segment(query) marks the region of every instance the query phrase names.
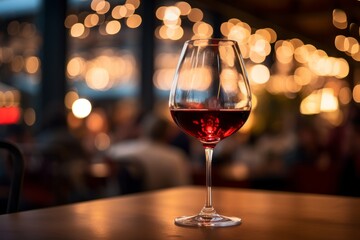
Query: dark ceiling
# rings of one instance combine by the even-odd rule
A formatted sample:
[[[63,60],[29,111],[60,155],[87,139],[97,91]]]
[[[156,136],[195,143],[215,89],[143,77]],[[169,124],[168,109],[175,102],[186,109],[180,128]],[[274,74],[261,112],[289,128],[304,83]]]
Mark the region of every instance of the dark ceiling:
[[[297,37],[301,38],[304,42],[313,44],[320,48],[324,49],[333,54],[346,55],[335,49],[334,42],[335,36],[339,34],[346,36],[352,36],[360,40],[359,34],[360,16],[360,0],[197,0],[212,9],[213,11],[217,11],[226,17],[236,17],[251,24],[252,26],[260,28],[269,27],[276,29],[280,37],[288,38]],[[335,8],[344,10],[347,15],[349,24],[354,22],[352,29],[348,28],[342,30],[335,28],[332,22],[332,13]]]

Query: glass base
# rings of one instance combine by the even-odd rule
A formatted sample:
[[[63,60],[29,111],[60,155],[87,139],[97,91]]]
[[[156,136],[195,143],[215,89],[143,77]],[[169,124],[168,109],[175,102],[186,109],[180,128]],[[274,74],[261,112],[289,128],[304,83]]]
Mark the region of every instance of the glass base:
[[[231,217],[223,216],[218,214],[214,214],[210,216],[203,216],[199,214],[200,215],[188,216],[184,216],[175,218],[175,224],[179,226],[192,227],[227,227],[239,225],[241,224],[241,219],[236,217]]]

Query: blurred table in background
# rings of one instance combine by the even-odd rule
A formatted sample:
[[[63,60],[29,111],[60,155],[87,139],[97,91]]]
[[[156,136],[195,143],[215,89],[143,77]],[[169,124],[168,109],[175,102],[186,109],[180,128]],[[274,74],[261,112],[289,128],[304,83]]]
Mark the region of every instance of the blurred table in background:
[[[243,221],[240,226],[224,228],[185,228],[174,225],[173,220],[176,216],[194,214],[198,212],[202,206],[205,196],[205,187],[179,187],[174,188],[91,201],[0,216],[0,231],[1,239],[159,239],[214,240],[225,239],[229,240],[234,239],[268,239],[281,239],[302,240],[306,239],[347,240],[360,239],[360,199],[323,195],[285,193],[267,191],[247,190],[228,188],[214,188],[213,193],[214,206],[218,212],[225,215],[241,217]]]

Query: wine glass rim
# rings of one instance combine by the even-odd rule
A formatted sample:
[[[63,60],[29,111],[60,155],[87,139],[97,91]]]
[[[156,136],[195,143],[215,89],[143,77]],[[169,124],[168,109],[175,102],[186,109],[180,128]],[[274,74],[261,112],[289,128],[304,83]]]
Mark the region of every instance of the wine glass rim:
[[[184,42],[187,44],[192,44],[198,41],[206,42],[205,41],[212,43],[210,44],[215,44],[215,45],[220,43],[221,42],[229,42],[235,44],[237,44],[237,41],[231,39],[223,38],[205,38],[203,39],[200,38],[196,39],[191,39]]]

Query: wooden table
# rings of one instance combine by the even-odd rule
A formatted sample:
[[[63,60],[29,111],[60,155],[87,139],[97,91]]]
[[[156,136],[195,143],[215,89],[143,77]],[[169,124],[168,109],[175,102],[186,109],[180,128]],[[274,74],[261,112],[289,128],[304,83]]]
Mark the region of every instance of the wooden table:
[[[146,239],[189,240],[229,240],[236,239],[255,240],[270,239],[283,240],[307,240],[311,239],[338,240],[353,240],[360,239],[360,199],[356,198],[286,193],[225,188],[214,188],[214,205],[218,212],[230,216],[237,216],[242,218],[243,222],[240,226],[223,228],[187,228],[174,225],[173,220],[176,216],[193,214],[198,212],[203,204],[205,196],[205,187],[182,187],[164,190],[104,199],[50,208],[35,210],[0,216],[0,239],[19,239],[23,240],[32,239],[55,239],[64,240],[68,239],[85,240],[107,239],[142,240]]]

